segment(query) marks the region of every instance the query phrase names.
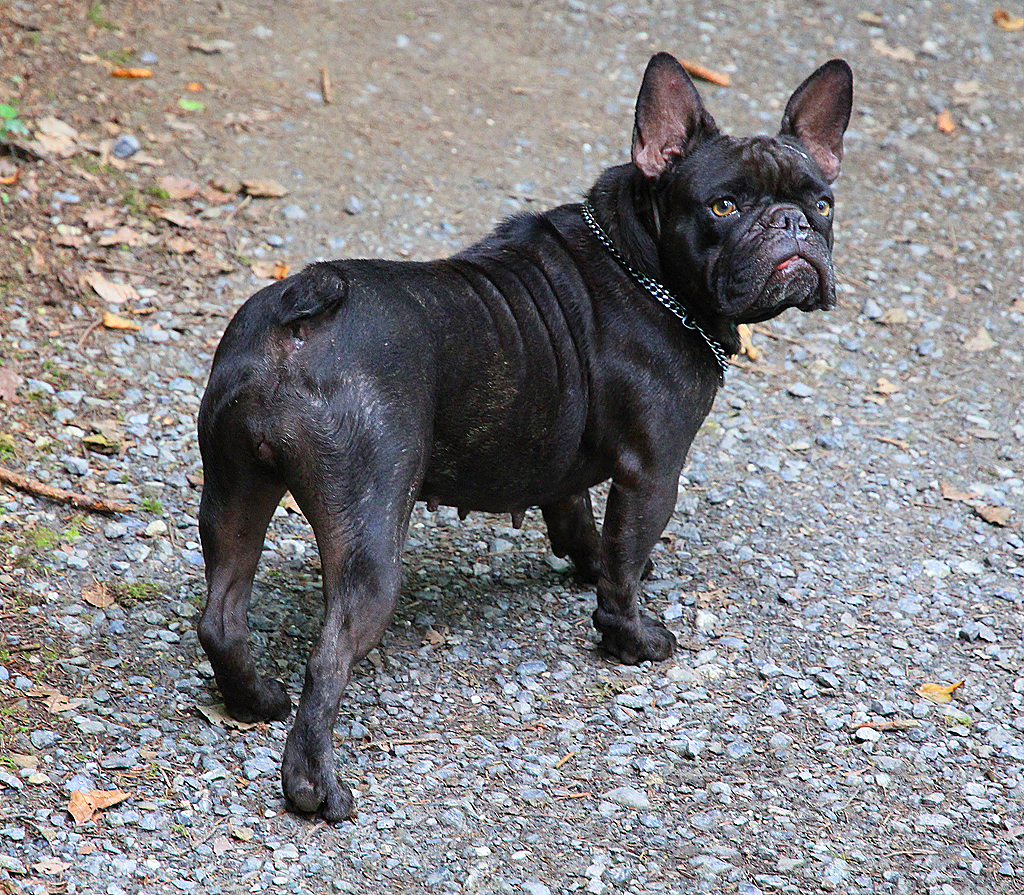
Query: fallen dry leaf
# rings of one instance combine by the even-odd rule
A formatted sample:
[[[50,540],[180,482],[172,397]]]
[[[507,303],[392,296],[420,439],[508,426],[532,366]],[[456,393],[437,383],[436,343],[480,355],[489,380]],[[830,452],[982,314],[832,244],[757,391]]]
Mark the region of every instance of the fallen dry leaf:
[[[918,688],[917,693],[924,698],[937,704],[942,704],[949,703],[952,699],[952,695],[954,691],[964,686],[965,682],[963,680],[950,685],[944,685],[933,683],[924,683]]]
[[[192,198],[200,191],[200,186],[195,182],[186,178],[180,177],[173,175],[166,175],[158,180],[158,187],[166,192],[169,198],[175,200],[180,200]]]
[[[181,236],[175,236],[167,239],[165,245],[172,253],[179,254],[186,254],[198,251],[198,245],[193,241]]]
[[[974,336],[964,342],[964,349],[971,352],[981,352],[989,350],[995,346],[995,342],[984,328],[980,327]]]
[[[740,324],[737,328],[741,343],[740,354],[746,356],[752,361],[756,362],[760,356],[760,350],[752,343],[752,332],[751,327],[745,324]]]
[[[66,863],[56,858],[49,858],[32,865],[32,871],[45,875],[59,875],[71,867],[72,863]]]
[[[85,276],[85,282],[105,301],[114,305],[120,305],[127,301],[139,300],[139,295],[132,285],[114,283],[108,280],[97,271],[92,271]]]
[[[109,71],[111,76],[116,78],[133,79],[142,79],[152,77],[152,71],[148,69],[137,67],[128,67],[116,66]]]
[[[254,274],[260,278],[280,280],[284,278],[288,275],[289,268],[287,264],[280,262],[272,262],[260,261],[252,263],[251,268]]]
[[[879,318],[880,323],[886,326],[903,325],[909,322],[909,317],[906,311],[901,308],[894,308],[885,311]]]
[[[106,246],[115,245],[137,246],[150,244],[153,240],[151,236],[127,226],[122,226],[115,231],[101,236],[97,240],[97,244],[102,247]]]
[[[102,323],[105,328],[119,330],[136,331],[140,330],[141,326],[133,321],[119,315],[109,312],[104,312]]]
[[[0,368],[0,400],[10,404],[16,400],[18,388],[22,385],[23,379],[19,374],[12,370]]]
[[[871,41],[872,48],[878,53],[883,56],[899,61],[912,63],[916,61],[916,56],[912,50],[902,46],[890,46],[883,38],[876,38]]]
[[[288,194],[288,189],[277,182],[272,180],[246,180],[241,182],[243,190],[249,195],[255,198],[273,198],[282,197]]]
[[[995,9],[992,15],[993,23],[1003,30],[1010,32],[1016,32],[1024,30],[1024,18],[1013,16],[1005,10],[1001,9]]]
[[[435,646],[443,646],[447,641],[446,636],[432,628],[429,628],[424,635],[423,642]]]
[[[75,154],[78,150],[77,144],[78,132],[68,124],[52,116],[45,116],[36,122],[37,133],[36,137],[38,142],[44,151],[63,157],[68,157]]]
[[[254,728],[257,724],[248,722],[239,721],[228,714],[223,704],[214,704],[216,705],[196,706],[199,712],[211,725],[218,726],[244,731]]]
[[[878,27],[884,26],[885,22],[884,18],[879,14],[874,12],[862,11],[855,16],[860,23]]]
[[[104,582],[95,581],[91,584],[85,585],[82,590],[82,597],[83,601],[92,606],[103,609],[109,607],[115,603],[115,598]]]
[[[286,512],[299,515],[303,515],[301,510],[291,493],[287,493],[280,503],[280,505]]]
[[[947,500],[958,502],[971,503],[980,499],[980,495],[973,492],[963,492],[944,482],[940,482],[940,490],[943,498]]]
[[[196,224],[196,220],[180,209],[160,209],[152,208],[154,214],[158,217],[182,228],[194,228]]]
[[[1003,506],[992,506],[976,505],[974,508],[975,513],[987,523],[1001,527],[1005,527],[1009,522],[1013,514],[1011,508]]]
[[[107,791],[100,791],[96,790],[86,793],[79,790],[72,790],[69,801],[68,810],[74,819],[77,826],[85,823],[93,819],[103,810],[130,798],[130,794],[124,792],[119,789]]]
[[[116,210],[109,208],[96,208],[88,211],[82,216],[83,223],[91,230],[107,229],[113,226],[117,214]]]
[[[883,377],[878,377],[876,385],[874,389],[876,393],[887,396],[900,391],[899,387]]]
[[[940,131],[947,134],[951,133],[957,129],[951,113],[947,108],[937,114],[937,126]]]
[[[80,705],[83,701],[79,699],[70,699],[58,689],[45,685],[36,685],[26,690],[26,695],[30,698],[43,700],[47,710],[53,713],[68,711]]]

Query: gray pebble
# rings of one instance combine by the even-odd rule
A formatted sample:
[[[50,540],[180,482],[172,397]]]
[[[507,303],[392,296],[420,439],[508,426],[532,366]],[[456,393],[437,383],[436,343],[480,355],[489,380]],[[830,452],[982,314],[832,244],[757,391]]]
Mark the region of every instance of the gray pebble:
[[[110,151],[114,157],[122,160],[130,157],[136,153],[141,149],[141,145],[138,139],[130,134],[123,134],[116,139],[113,144]]]

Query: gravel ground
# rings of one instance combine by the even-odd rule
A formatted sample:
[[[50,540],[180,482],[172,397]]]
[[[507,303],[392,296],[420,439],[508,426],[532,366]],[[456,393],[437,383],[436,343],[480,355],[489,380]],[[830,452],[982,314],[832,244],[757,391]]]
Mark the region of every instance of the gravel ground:
[[[132,513],[103,517],[0,486],[0,891],[39,893],[217,892],[604,893],[1014,893],[1024,891],[1024,538],[1022,194],[1024,190],[1023,34],[997,28],[987,7],[972,3],[805,3],[508,4],[300,3],[113,3],[93,6],[16,0],[0,19],[0,102],[17,92],[27,124],[52,114],[74,127],[80,155],[23,162],[20,182],[4,189],[0,303],[0,461],[37,481],[137,507]],[[732,88],[700,87],[718,122],[739,133],[772,129],[791,90],[826,57],[850,60],[857,94],[838,197],[837,257],[842,307],[828,315],[787,315],[754,333],[758,356],[737,361],[684,470],[676,513],[657,551],[646,603],[680,636],[680,652],[664,664],[620,668],[595,650],[593,599],[549,551],[536,512],[518,532],[504,518],[415,510],[401,606],[383,644],[356,670],[335,735],[341,768],[357,796],[358,820],[332,828],[284,813],[278,772],[287,724],[240,728],[209,709],[219,700],[193,627],[204,597],[196,518],[200,470],[193,422],[214,346],[230,312],[261,284],[259,262],[300,265],[321,255],[436,256],[473,241],[505,213],[576,199],[602,168],[625,158],[638,79],[652,50],[665,49],[731,74]],[[303,520],[282,506],[271,528],[250,614],[257,654],[296,694],[321,615],[316,547]],[[127,794],[79,823],[69,811],[73,791]],[[227,180],[273,177],[290,191],[281,198],[241,198]],[[95,270],[138,293],[111,305],[80,279]],[[116,168],[83,161],[128,135],[142,148]],[[192,179],[202,190],[181,200],[151,188],[166,173]],[[153,79],[109,80],[103,61],[149,66]],[[154,239],[123,247],[102,238],[122,223]],[[959,684],[946,704],[920,697],[920,686]],[[108,309],[138,324],[131,332],[96,324]],[[107,439],[103,454],[82,444],[90,433]],[[332,104],[323,103],[320,68],[329,75]]]

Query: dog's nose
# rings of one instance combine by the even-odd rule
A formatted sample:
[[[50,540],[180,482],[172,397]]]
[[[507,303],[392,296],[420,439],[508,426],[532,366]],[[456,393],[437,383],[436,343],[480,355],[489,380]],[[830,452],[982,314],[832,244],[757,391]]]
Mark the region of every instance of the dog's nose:
[[[801,210],[792,206],[779,206],[769,211],[768,222],[770,227],[788,231],[794,235],[798,235],[810,228],[809,222]]]

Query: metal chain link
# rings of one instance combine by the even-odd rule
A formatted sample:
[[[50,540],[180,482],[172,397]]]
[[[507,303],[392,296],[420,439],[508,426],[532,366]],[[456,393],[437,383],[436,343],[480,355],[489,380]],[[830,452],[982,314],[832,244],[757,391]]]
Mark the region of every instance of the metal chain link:
[[[623,269],[657,301],[679,319],[683,326],[698,333],[704,340],[714,355],[720,369],[720,378],[724,383],[724,377],[730,365],[729,357],[719,342],[713,338],[690,317],[686,310],[665,286],[652,278],[633,269],[613,244],[610,238],[598,222],[588,200],[582,204],[581,214],[587,224],[601,243]]]

